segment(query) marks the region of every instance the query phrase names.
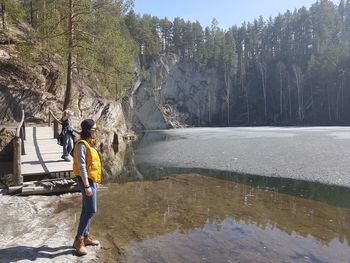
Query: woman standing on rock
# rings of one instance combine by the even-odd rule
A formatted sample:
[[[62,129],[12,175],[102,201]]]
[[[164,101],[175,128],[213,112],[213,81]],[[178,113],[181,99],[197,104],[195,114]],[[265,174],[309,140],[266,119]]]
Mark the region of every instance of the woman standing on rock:
[[[61,158],[68,162],[70,161],[69,156],[69,155],[73,149],[74,140],[73,129],[71,121],[71,116],[73,116],[73,112],[72,112],[68,110],[64,110],[63,112],[62,119],[61,118],[62,123],[63,147],[63,154]]]
[[[82,208],[76,237],[73,246],[79,255],[87,255],[86,245],[99,245],[99,241],[93,239],[89,232],[89,226],[91,219],[96,212],[96,185],[101,182],[102,173],[101,168],[101,161],[98,153],[96,149],[96,123],[91,119],[86,119],[81,124],[80,140],[76,144],[73,161],[73,172],[78,178],[78,182],[82,195]]]

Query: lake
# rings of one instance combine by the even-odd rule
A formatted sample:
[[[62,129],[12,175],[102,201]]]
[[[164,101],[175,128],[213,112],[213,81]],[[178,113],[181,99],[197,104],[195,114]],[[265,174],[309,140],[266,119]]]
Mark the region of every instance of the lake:
[[[349,240],[350,236],[350,195],[349,184],[349,169],[350,129],[345,127],[287,128],[256,128],[201,128],[146,132],[136,146],[130,162],[129,173],[118,179],[120,183],[111,183],[99,192],[98,211],[92,227],[104,245],[100,255],[100,261],[120,260],[124,262],[350,262]]]

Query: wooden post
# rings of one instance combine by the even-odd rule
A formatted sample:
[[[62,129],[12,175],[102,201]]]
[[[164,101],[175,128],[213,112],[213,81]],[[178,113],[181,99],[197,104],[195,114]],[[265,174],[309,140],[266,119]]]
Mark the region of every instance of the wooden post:
[[[23,140],[26,140],[26,129],[25,120],[23,123],[22,129],[23,127]],[[25,154],[24,152],[23,154]]]
[[[112,144],[113,149],[115,154],[119,152],[119,145],[118,134],[114,133],[114,136]]]
[[[21,145],[21,155],[25,155],[25,149],[24,145],[25,135],[25,131],[24,122],[23,125],[20,129],[20,133]]]
[[[49,124],[48,122],[49,126],[50,128],[52,124],[51,113],[51,112],[49,112]]]
[[[24,125],[24,119],[25,117],[24,110],[22,110],[22,117],[20,122],[17,127],[15,137],[13,141],[13,174],[16,185],[22,185],[23,183],[23,178],[21,172],[21,162],[22,148],[24,152],[24,143],[22,144],[23,140],[25,136],[25,132],[23,130],[25,126]]]
[[[57,138],[59,134],[58,129],[58,123],[55,119],[54,122],[54,138]]]
[[[14,153],[13,168],[13,172],[14,178],[16,185],[22,185],[23,183],[23,177],[21,174],[21,159],[22,141],[20,137],[15,137],[13,141],[14,145],[13,144]]]

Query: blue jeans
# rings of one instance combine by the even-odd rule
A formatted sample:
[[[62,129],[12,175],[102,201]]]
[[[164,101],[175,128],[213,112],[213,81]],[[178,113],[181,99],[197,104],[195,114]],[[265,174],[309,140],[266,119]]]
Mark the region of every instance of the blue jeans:
[[[97,210],[96,188],[96,184],[93,181],[89,180],[89,184],[91,188],[93,193],[91,197],[86,196],[84,186],[81,178],[79,175],[78,179],[78,183],[80,190],[82,193],[82,209],[80,217],[78,229],[77,233],[77,237],[80,236],[87,236],[89,232],[89,226],[91,219],[96,212]]]
[[[69,156],[69,155],[73,149],[73,138],[70,132],[65,132],[63,136],[63,157],[68,158]]]

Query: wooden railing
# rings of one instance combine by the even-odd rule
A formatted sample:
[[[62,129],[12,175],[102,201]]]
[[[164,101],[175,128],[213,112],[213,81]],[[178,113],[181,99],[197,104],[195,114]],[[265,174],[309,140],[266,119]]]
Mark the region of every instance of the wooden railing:
[[[25,117],[24,110],[22,110],[21,113],[22,114],[21,119],[17,126],[16,131],[15,137],[13,141],[13,173],[15,184],[19,186],[23,184],[23,178],[21,168],[21,156],[25,154],[24,140],[26,140],[25,121]],[[49,111],[49,126],[51,127],[53,121],[53,137],[57,139],[59,132],[59,124],[62,125],[62,122],[51,112],[53,111]],[[73,129],[73,132],[79,134],[81,133],[77,130]]]
[[[58,129],[59,125],[57,124],[62,124],[60,120],[53,114],[51,110],[49,112],[49,127],[51,127],[52,123],[53,120],[53,126],[54,124],[53,130],[54,134],[53,135],[54,138],[57,138],[59,133],[59,127]]]
[[[23,183],[23,178],[21,172],[21,155],[25,154],[24,141],[26,138],[25,129],[25,125],[24,116],[25,118],[24,110],[22,110],[21,113],[22,115],[21,120],[18,125],[16,131],[15,137],[13,141],[13,173],[16,185],[22,185]]]

